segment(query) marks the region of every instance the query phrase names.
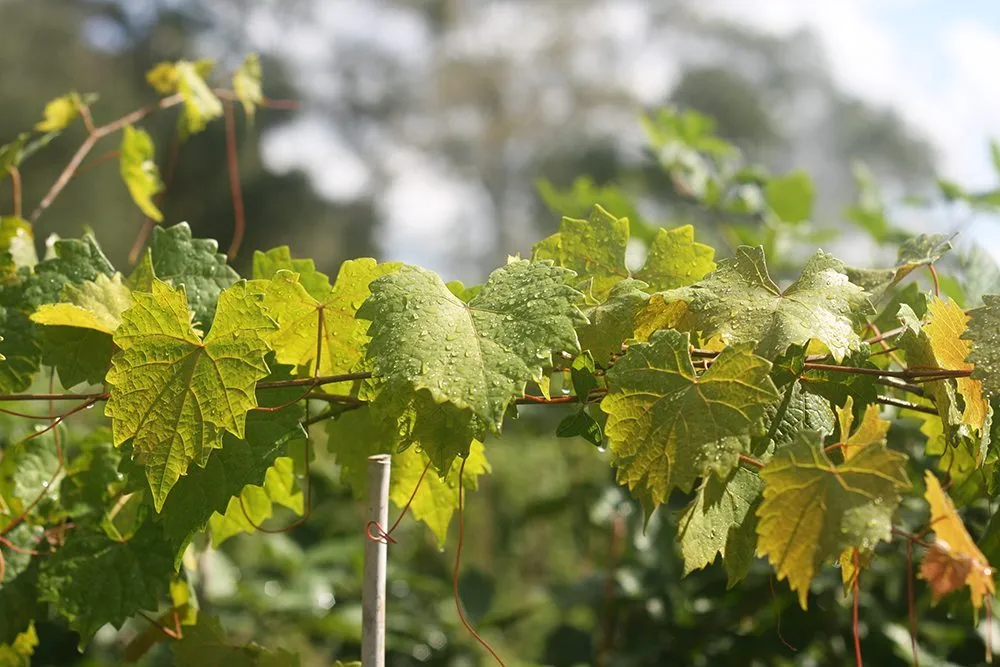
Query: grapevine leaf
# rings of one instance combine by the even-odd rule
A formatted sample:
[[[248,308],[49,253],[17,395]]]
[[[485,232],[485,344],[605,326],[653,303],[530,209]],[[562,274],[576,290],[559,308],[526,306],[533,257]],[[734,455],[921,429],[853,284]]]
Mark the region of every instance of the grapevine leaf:
[[[27,630],[31,625],[32,621],[44,612],[44,606],[39,603],[38,594],[38,559],[35,559],[16,576],[6,575],[4,581],[0,582],[0,644],[9,644],[16,641],[17,636]]]
[[[322,301],[316,299],[299,280],[296,274],[281,269],[270,282],[264,285],[265,307],[278,324],[278,330],[270,340],[279,362],[306,369],[307,374],[329,375],[354,371],[363,356],[363,349],[368,340],[367,323],[354,318],[358,308],[370,294],[368,285],[378,277],[390,274],[401,266],[395,263],[378,264],[374,259],[363,258],[344,262],[333,287],[327,290]],[[316,357],[320,333],[322,337],[318,365]],[[317,274],[309,277],[315,287]]]
[[[606,299],[615,285],[631,276],[625,264],[629,232],[629,219],[616,217],[599,205],[594,208],[588,221],[564,217],[559,232],[536,244],[533,250],[533,260],[552,259],[557,265],[574,270],[584,283],[589,283],[588,294],[599,303]],[[671,230],[659,229],[653,237],[645,266],[634,276],[657,290],[664,290],[694,283],[714,268],[713,257],[715,251],[708,246],[694,242],[693,227],[687,225]]]
[[[248,53],[240,67],[235,72],[232,79],[233,91],[237,98],[241,102],[248,117],[252,119],[255,113],[256,106],[264,100],[261,85],[261,66],[258,54],[254,53]]]
[[[993,396],[1000,394],[1000,325],[1000,295],[983,295],[984,305],[970,311],[967,331],[962,335],[963,339],[972,342],[967,358],[973,367],[972,377],[980,381],[986,394]]]
[[[31,509],[31,513],[44,515],[58,507],[58,489],[49,489],[50,484],[60,469],[59,449],[53,431],[49,431],[29,440],[23,440],[3,449],[3,457],[0,461],[0,497],[3,501],[3,506],[16,516],[24,511],[28,511],[38,498],[43,498]]]
[[[428,470],[418,489],[417,484],[429,461],[426,455],[412,447],[394,456],[392,462],[392,475],[390,485],[390,498],[397,507],[403,508],[416,488],[416,493],[410,506],[414,518],[427,524],[437,539],[438,547],[443,547],[446,540],[449,525],[453,514],[458,505],[458,489],[461,460],[455,460],[445,479]],[[475,440],[470,446],[462,477],[462,484],[465,489],[473,490],[477,488],[479,475],[490,473],[491,468],[485,457],[485,448],[481,442]]]
[[[622,344],[634,336],[635,316],[647,302],[648,296],[644,291],[645,283],[631,279],[625,279],[613,287],[604,303],[583,311],[590,323],[581,325],[577,328],[581,348],[590,352],[596,362],[602,366],[606,366],[614,355],[620,354]]]
[[[87,281],[77,286],[68,284],[63,291],[63,302],[56,304],[45,304],[31,316],[32,321],[43,326],[41,331],[42,357],[44,363],[57,369],[63,387],[71,388],[84,381],[94,384],[103,382],[113,351],[112,334],[119,324],[121,313],[132,305],[131,292],[121,282],[120,273],[110,279],[100,273],[95,281]]]
[[[213,239],[193,239],[188,223],[180,223],[169,228],[155,227],[150,246],[145,259],[127,280],[133,290],[150,291],[154,277],[177,286],[184,286],[190,308],[194,313],[196,321],[206,330],[211,326],[220,292],[236,283],[240,278],[234,269],[226,264],[226,256],[217,252],[219,244]]]
[[[965,585],[969,586],[973,607],[978,610],[982,606],[984,598],[995,594],[992,568],[967,531],[951,500],[943,490],[934,474],[927,470],[925,476],[926,488],[925,497],[931,509],[931,527],[935,534],[935,541],[926,554],[920,570],[920,576],[929,582],[935,604],[943,596]]]
[[[31,657],[39,643],[33,621],[26,630],[16,636],[13,642],[6,644],[0,644],[0,667],[31,667]]]
[[[953,300],[933,299],[928,306],[929,321],[924,328],[938,367],[950,370],[968,370],[974,367],[965,360],[970,356],[972,344],[965,336],[970,318]],[[983,396],[983,387],[980,380],[970,377],[956,378],[958,392],[964,403],[962,421],[980,431],[986,421],[989,408]]]
[[[779,395],[768,375],[771,363],[752,354],[747,346],[730,347],[721,353],[709,370],[699,377],[695,374],[689,351],[689,335],[671,330],[655,333],[649,343],[637,344],[607,372],[608,392],[600,406],[608,416],[605,433],[609,439],[619,482],[640,490],[655,505],[664,503],[674,487],[689,492],[694,482],[720,454],[734,460],[748,437],[750,426]]]
[[[352,490],[356,498],[365,499],[367,491],[367,460],[370,455],[393,453],[393,470],[390,479],[390,498],[400,509],[404,506],[416,487],[417,481],[429,461],[440,470],[425,447],[435,441],[430,439],[413,443],[402,451],[398,451],[399,437],[392,424],[378,418],[371,410],[353,410],[328,423],[329,445],[341,470],[341,478]],[[453,455],[444,469],[449,472],[443,477],[433,470],[428,470],[411,506],[414,516],[428,525],[443,544],[452,512],[457,505],[457,479],[461,461],[455,460]],[[463,482],[465,489],[476,489],[478,475],[490,472],[485,456],[485,449],[479,440],[465,442],[464,448],[468,453]]]
[[[764,195],[767,203],[780,220],[790,223],[800,223],[808,220],[811,214],[815,196],[814,186],[808,174],[800,170],[796,170],[783,177],[774,177],[769,179],[764,189]]]
[[[700,280],[716,268],[713,258],[715,251],[711,247],[694,241],[694,228],[690,225],[685,225],[669,230],[664,228],[658,229],[651,243],[644,267],[633,276],[646,283],[654,291],[663,291],[690,285]]]
[[[601,446],[603,439],[603,432],[600,425],[583,407],[566,417],[556,426],[556,436],[566,438],[579,436],[596,446]]]
[[[37,264],[38,260],[34,244],[34,238],[31,224],[22,218],[15,216],[0,217],[0,253],[8,253],[11,263],[11,268],[32,268]]]
[[[573,270],[581,281],[590,281],[589,292],[601,302],[605,299],[613,286],[630,275],[624,260],[629,234],[629,223],[627,218],[617,218],[600,206],[595,206],[588,221],[563,217],[559,232],[535,246],[533,258],[537,260],[553,260],[557,265]]]
[[[180,125],[182,138],[186,138],[202,131],[209,121],[224,114],[222,104],[206,83],[205,78],[211,71],[211,63],[206,60],[191,62],[181,60],[175,64],[177,79],[177,90],[183,97],[184,102]]]
[[[161,597],[166,595],[173,569],[169,546],[156,524],[146,522],[129,540],[120,543],[109,539],[104,530],[95,523],[78,524],[67,536],[65,545],[43,562],[38,579],[39,599],[51,603],[56,611],[67,619],[71,628],[80,633],[82,648],[104,624],[109,623],[118,628],[130,617],[144,609],[155,609]]]
[[[158,222],[163,222],[163,215],[153,201],[153,197],[165,189],[155,162],[155,147],[149,134],[142,129],[128,125],[123,128],[122,140],[119,151],[120,174],[134,202],[147,217]]]
[[[328,276],[316,270],[313,259],[293,259],[288,246],[280,246],[265,252],[255,251],[253,258],[253,264],[252,275],[255,280],[269,280],[275,277],[279,270],[291,271],[298,274],[298,281],[310,296],[321,302],[328,298],[333,288],[330,283]]]
[[[298,667],[300,663],[297,657],[283,650],[271,652],[254,644],[243,646],[234,646],[227,643],[220,622],[207,614],[199,614],[198,623],[184,629],[183,639],[172,644],[173,651],[177,665],[188,667],[215,667],[222,665],[229,667]]]
[[[412,446],[422,448],[439,472],[448,471],[456,457],[468,455],[470,444],[475,440],[482,440],[485,434],[486,427],[482,419],[476,416],[468,409],[458,407],[451,403],[437,403],[430,393],[424,392],[395,397],[389,392],[384,392],[369,405],[369,411],[391,428],[395,428],[393,437],[398,451]]]
[[[59,491],[61,501],[70,517],[79,518],[85,515],[95,515],[100,518],[109,508],[109,504],[123,484],[118,473],[121,454],[113,445],[110,429],[101,427],[92,431],[78,443],[74,443],[76,451],[67,466],[67,475],[60,484]]]
[[[261,524],[273,515],[273,508],[275,504],[281,505],[302,516],[304,510],[304,499],[303,494],[296,481],[293,458],[288,457],[278,457],[266,472],[262,485],[247,484],[237,496],[230,498],[224,512],[213,514],[209,520],[213,547],[216,548],[226,540],[240,533],[254,533]]]
[[[844,550],[851,547],[870,549],[880,540],[890,540],[892,516],[900,501],[900,491],[910,487],[905,468],[906,455],[887,449],[883,444],[873,444],[861,449],[849,460],[839,465],[833,464],[824,452],[819,432],[802,431],[792,444],[778,451],[760,472],[765,485],[763,502],[758,510],[758,553],[769,558],[776,571],[779,580],[788,578],[791,589],[797,591],[801,607],[806,608],[809,585],[821,564],[837,559]]]
[[[37,550],[45,532],[41,526],[33,525],[27,521],[22,521],[7,532],[4,538],[10,545],[4,544],[5,548],[2,554],[4,561],[4,577],[0,584],[0,591],[4,586],[12,585],[17,578],[31,567],[32,559],[32,551]],[[9,525],[10,516],[4,514],[0,519],[0,525]]]
[[[30,317],[34,322],[45,325],[92,329],[108,334],[113,334],[121,320],[121,313],[132,306],[131,291],[122,283],[121,275],[116,273],[110,278],[103,274],[99,274],[94,281],[86,281],[76,285],[70,284],[63,289],[62,302],[55,304],[44,304]]]
[[[275,326],[261,309],[262,296],[249,291],[245,283],[238,283],[220,294],[216,321],[203,341],[192,325],[184,288],[174,288],[155,279],[151,293],[133,293],[134,306],[124,313],[113,339],[118,348],[106,380],[112,387],[105,413],[110,417],[116,446],[133,437],[135,456],[144,464],[157,511],[161,509],[169,491],[193,460],[203,467],[212,449],[221,447],[223,430],[243,438],[247,411],[257,406],[254,385],[269,372],[263,358],[267,350],[266,338]]]
[[[718,555],[722,555],[726,567],[730,587],[744,577],[754,557],[756,517],[753,512],[758,506],[763,484],[759,476],[741,467],[736,467],[724,481],[713,475],[706,477],[695,496],[679,518],[678,538],[684,563],[684,575],[712,564]]]
[[[585,321],[576,304],[580,294],[565,284],[571,272],[548,264],[516,260],[493,272],[481,292],[467,304],[452,294],[438,276],[421,268],[406,266],[371,283],[371,294],[356,315],[372,322],[368,331],[372,339],[366,354],[376,377],[385,379],[385,392],[400,399],[425,389],[436,403],[448,402],[461,409],[468,409],[498,432],[508,405],[515,398],[523,395],[527,380],[541,380],[544,365],[550,365],[553,353],[576,352],[579,346],[574,326]]]
[[[845,406],[837,409],[838,423],[843,455],[845,460],[849,460],[857,453],[872,445],[885,444],[890,422],[880,418],[880,413],[878,405],[874,404],[867,405],[860,424],[857,429],[852,432],[852,428],[854,420],[853,407],[853,397],[848,397]]]
[[[952,237],[946,234],[939,233],[935,234],[920,234],[901,243],[898,253],[897,262],[893,268],[885,269],[868,269],[844,268],[852,282],[862,287],[872,295],[873,299],[878,299],[887,290],[899,282],[913,271],[921,266],[933,264],[952,248],[950,241]]]
[[[44,304],[58,302],[66,285],[95,280],[100,273],[109,276],[114,275],[114,269],[103,253],[93,236],[88,233],[81,239],[63,239],[56,241],[53,247],[53,255],[36,265],[34,273],[26,278],[23,297],[24,305],[33,310]]]
[[[754,341],[758,353],[769,357],[779,355],[793,345],[804,345],[814,338],[824,344],[838,362],[850,351],[860,349],[862,340],[858,332],[864,321],[864,315],[873,310],[863,290],[850,282],[843,272],[843,263],[820,250],[807,262],[800,277],[782,293],[767,274],[762,247],[740,246],[735,257],[721,261],[717,270],[691,288],[689,308],[697,329],[706,337],[718,335],[728,344]]]
[[[74,91],[56,98],[46,103],[43,114],[45,118],[34,126],[36,130],[42,132],[57,132],[63,130],[81,114],[81,108],[94,99],[93,95],[81,96]]]
[[[215,513],[225,513],[233,498],[238,496],[247,485],[260,485],[265,479],[267,472],[276,459],[286,453],[290,441],[303,437],[305,433],[300,424],[304,411],[301,404],[294,400],[303,394],[301,388],[292,387],[279,389],[257,389],[258,406],[271,408],[283,406],[280,410],[252,411],[247,414],[245,438],[241,439],[229,433],[224,435],[222,449],[213,453],[204,467],[193,467],[178,482],[164,504],[159,516],[165,535],[174,547],[178,566],[186,546],[194,535],[205,528]],[[286,366],[278,366],[267,379],[272,380],[288,379],[290,369]]]

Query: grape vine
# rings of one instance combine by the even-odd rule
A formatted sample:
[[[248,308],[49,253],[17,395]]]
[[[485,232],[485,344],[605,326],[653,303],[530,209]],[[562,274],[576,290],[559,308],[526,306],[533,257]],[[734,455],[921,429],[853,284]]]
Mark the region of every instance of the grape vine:
[[[14,212],[0,222],[0,411],[8,418],[0,478],[0,650],[30,656],[36,620],[54,613],[76,631],[84,648],[101,627],[144,617],[174,643],[185,664],[218,664],[231,650],[216,619],[196,611],[183,562],[195,536],[207,532],[216,546],[234,534],[257,531],[280,505],[308,519],[310,429],[323,423],[344,480],[363,498],[367,457],[385,452],[393,457],[392,500],[428,526],[442,546],[463,494],[491,471],[487,453],[522,406],[553,406],[567,413],[556,433],[606,446],[617,477],[650,514],[676,494],[689,494],[677,534],[686,574],[721,561],[734,586],[759,556],[806,606],[816,572],[836,562],[856,602],[868,563],[887,547],[922,551],[919,571],[936,599],[966,588],[974,609],[989,608],[996,589],[990,559],[965,528],[958,509],[996,493],[995,415],[1000,388],[1000,295],[967,312],[942,294],[935,264],[951,247],[945,235],[922,235],[901,244],[896,265],[876,270],[851,267],[821,250],[806,261],[797,279],[782,289],[771,279],[763,246],[743,245],[720,261],[689,225],[645,233],[646,259],[641,268],[629,269],[630,221],[596,205],[588,219],[564,218],[557,233],[537,243],[528,258],[513,257],[477,287],[447,282],[423,268],[365,258],[345,261],[334,281],[285,247],[254,253],[252,276],[240,277],[212,240],[195,238],[187,224],[155,225],[135,267],[122,273],[110,264],[93,235],[55,240],[40,260],[33,239],[40,217],[78,171],[99,140],[120,133],[120,175],[139,209],[155,223],[164,222],[156,200],[164,189],[150,136],[136,125],[150,114],[179,106],[179,138],[185,141],[218,117],[232,126],[234,100],[251,116],[258,105],[289,106],[262,97],[259,62],[251,56],[234,75],[232,91],[210,87],[210,62],[162,63],[148,74],[160,101],[102,126],[92,119],[95,96],[70,94],[50,102],[37,129],[0,148],[0,175],[12,178]],[[20,164],[78,118],[86,125],[88,136],[27,220],[22,215]],[[801,179],[793,175],[769,181],[758,215],[802,220]],[[887,446],[887,432],[915,419],[927,441],[905,452]],[[900,524],[898,511],[905,498],[923,503],[923,525]],[[294,655],[252,647],[253,664],[296,664]],[[934,292],[923,292],[905,280],[924,266],[933,278]],[[688,183],[682,191],[717,208],[724,190],[694,192]],[[82,434],[66,424],[85,414],[92,427]],[[239,207],[231,256],[239,250],[243,222]],[[998,521],[979,544],[997,544]],[[98,425],[89,410],[97,405],[105,417]]]

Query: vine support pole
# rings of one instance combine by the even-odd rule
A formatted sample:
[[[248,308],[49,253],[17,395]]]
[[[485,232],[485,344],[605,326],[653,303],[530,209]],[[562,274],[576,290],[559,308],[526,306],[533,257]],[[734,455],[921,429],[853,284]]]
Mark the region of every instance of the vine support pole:
[[[368,513],[369,527],[373,523],[380,529],[378,534],[373,535],[371,529],[367,531],[369,538],[366,542],[363,580],[362,603],[363,610],[362,627],[362,664],[366,667],[385,667],[386,568],[388,540],[383,532],[388,523],[388,503],[391,459],[389,455],[377,455],[368,458]]]

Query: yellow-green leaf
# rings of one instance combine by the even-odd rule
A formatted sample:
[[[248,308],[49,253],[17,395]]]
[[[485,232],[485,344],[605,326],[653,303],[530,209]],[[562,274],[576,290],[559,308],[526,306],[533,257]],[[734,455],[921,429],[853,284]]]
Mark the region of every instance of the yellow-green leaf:
[[[212,449],[220,447],[224,430],[243,438],[246,413],[257,405],[254,384],[269,373],[263,358],[268,348],[266,339],[276,326],[262,311],[262,296],[248,289],[243,281],[221,292],[214,324],[204,340],[191,325],[192,318],[183,287],[172,287],[154,278],[151,293],[133,292],[133,307],[124,312],[113,339],[118,348],[106,379],[112,388],[105,412],[111,418],[115,446],[133,438],[134,456],[144,464],[157,511],[161,509],[170,489],[193,461],[204,466]]]
[[[877,443],[862,447],[848,460],[839,465],[834,464],[824,451],[820,434],[814,431],[802,431],[790,445],[778,451],[759,473],[765,482],[763,502],[758,510],[758,554],[769,558],[780,580],[788,578],[790,587],[797,592],[801,606],[806,609],[809,585],[821,564],[835,561],[846,548],[872,549],[881,540],[891,540],[891,519],[900,501],[900,492],[911,486],[905,469],[906,456]]]
[[[110,278],[103,274],[99,274],[94,281],[86,281],[78,285],[70,284],[63,289],[63,299],[62,303],[42,305],[31,317],[34,322],[50,326],[59,326],[91,329],[112,335],[120,323],[122,313],[132,306],[131,291],[123,284],[121,275],[117,273]]]
[[[241,102],[248,117],[252,119],[255,113],[256,107],[263,99],[261,84],[261,68],[259,56],[255,53],[249,53],[234,74],[232,82],[235,95]]]
[[[129,125],[124,127],[119,159],[121,175],[133,200],[146,216],[158,222],[162,222],[163,215],[153,202],[153,197],[164,189],[155,160],[155,150],[151,137],[143,130]]]
[[[78,93],[74,91],[65,95],[55,98],[47,103],[44,110],[44,119],[35,125],[35,129],[42,132],[57,132],[65,128],[79,116],[81,108],[85,103]]]
[[[609,440],[619,483],[626,484],[655,506],[666,501],[673,487],[690,492],[695,480],[721,457],[734,461],[749,442],[751,424],[780,397],[769,375],[771,363],[752,354],[747,346],[730,347],[721,353],[709,370],[699,377],[695,372],[689,352],[689,335],[667,329],[655,334],[648,343],[635,344],[607,373],[608,392],[600,407],[608,416],[605,433]]]
[[[211,69],[211,63],[207,61],[199,61],[195,63],[179,60],[176,64],[177,80],[177,89],[184,98],[184,108],[181,120],[182,135],[186,137],[198,133],[204,129],[209,121],[222,115],[223,111],[222,103],[209,87],[204,78]]]

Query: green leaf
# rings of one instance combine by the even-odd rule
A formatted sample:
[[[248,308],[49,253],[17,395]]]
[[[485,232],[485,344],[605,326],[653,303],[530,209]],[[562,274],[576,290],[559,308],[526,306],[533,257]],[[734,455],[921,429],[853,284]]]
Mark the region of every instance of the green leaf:
[[[163,222],[163,215],[153,201],[153,197],[165,189],[155,162],[155,149],[151,137],[142,129],[128,125],[123,128],[123,133],[119,153],[120,173],[133,200],[145,216],[157,222]]]
[[[177,566],[192,536],[206,527],[212,517],[220,513],[230,514],[227,509],[248,485],[258,486],[264,482],[267,472],[278,457],[286,455],[289,444],[293,440],[304,437],[305,433],[300,424],[304,411],[301,403],[294,400],[303,394],[301,388],[256,389],[258,405],[271,408],[284,406],[281,410],[253,411],[247,414],[245,436],[241,439],[230,433],[224,435],[222,448],[212,454],[204,467],[191,467],[186,475],[182,477],[166,500],[158,517],[166,537],[173,546]],[[290,378],[288,366],[278,366],[267,380],[281,380]]]
[[[110,503],[115,497],[117,491],[123,488],[124,482],[119,474],[118,469],[121,457],[120,452],[113,446],[110,428],[100,427],[88,433],[86,437],[72,444],[74,451],[67,466],[67,475],[60,484],[59,491],[61,501],[70,517],[76,519],[89,515],[100,519],[110,507]]]
[[[579,436],[596,446],[601,446],[603,442],[603,433],[600,424],[586,412],[585,408],[580,408],[560,421],[555,431],[558,437],[566,438]]]
[[[963,334],[962,339],[971,341],[971,349],[968,355],[968,360],[973,366],[972,377],[982,382],[983,390],[989,396],[1000,395],[1000,295],[983,295],[984,305],[970,311],[967,331]]]
[[[452,294],[437,275],[416,267],[405,266],[397,272],[379,278],[370,285],[371,294],[358,311],[358,317],[372,321],[368,333],[372,339],[366,354],[375,377],[385,380],[384,393],[401,402],[424,389],[436,403],[448,403],[471,412],[499,432],[506,409],[514,398],[523,396],[527,380],[541,380],[544,366],[551,365],[553,354],[578,351],[579,347],[574,325],[585,320],[576,305],[581,295],[564,283],[572,273],[549,264],[516,260],[493,272],[481,292],[467,304]]]
[[[845,268],[845,271],[853,282],[872,294],[873,300],[878,300],[889,289],[919,267],[935,263],[948,251],[952,248],[950,241],[953,235],[939,233],[935,234],[922,234],[905,240],[900,245],[895,267],[887,269],[867,269]]]
[[[609,364],[613,355],[619,355],[622,351],[622,344],[634,336],[636,315],[646,305],[649,295],[644,291],[645,283],[631,279],[626,279],[614,286],[604,303],[583,311],[589,322],[578,326],[577,331],[581,348],[590,352],[596,362],[603,367]]]
[[[261,85],[261,68],[259,56],[255,53],[248,53],[240,67],[235,72],[232,79],[233,91],[237,99],[241,102],[248,117],[252,119],[255,113],[256,106],[264,100]]]
[[[122,321],[113,338],[118,349],[106,378],[112,388],[105,412],[111,419],[116,446],[133,437],[135,455],[145,466],[156,509],[160,510],[169,491],[193,460],[203,467],[212,449],[221,447],[223,430],[243,438],[247,411],[257,406],[254,388],[257,381],[269,373],[263,358],[267,350],[266,338],[276,326],[262,311],[262,296],[249,291],[244,281],[220,293],[217,317],[204,341],[192,325],[184,291],[154,279],[151,294],[134,292],[134,306],[122,314]]]
[[[820,250],[806,264],[799,278],[782,293],[767,274],[762,248],[741,246],[734,258],[722,260],[714,273],[690,288],[689,311],[698,330],[707,338],[718,334],[726,344],[755,342],[757,353],[767,357],[779,355],[793,345],[803,345],[814,339],[824,343],[838,362],[850,351],[860,349],[862,342],[859,331],[864,322],[864,316],[873,310],[863,290],[850,282],[843,272],[843,263]]]
[[[764,189],[765,199],[778,218],[789,223],[802,223],[810,218],[815,197],[815,190],[811,179],[805,171],[795,170],[782,177],[773,177],[769,179]]]
[[[45,612],[44,606],[40,603],[38,593],[38,565],[41,559],[34,559],[15,576],[11,573],[6,573],[4,580],[0,584],[0,644],[9,644],[14,642],[19,634],[23,633],[30,627],[33,620]],[[8,551],[4,558],[9,558]]]
[[[66,285],[95,280],[100,273],[109,276],[113,275],[114,269],[103,253],[94,237],[88,233],[80,239],[60,239],[54,243],[51,257],[46,258],[35,267],[35,273],[25,280],[23,300],[25,306],[33,310],[45,304],[58,302]]]
[[[297,275],[281,269],[270,282],[262,285],[265,296],[265,309],[278,322],[278,330],[270,339],[279,363],[291,364],[308,374],[329,375],[353,372],[362,358],[364,345],[368,342],[367,323],[354,318],[358,308],[370,294],[369,285],[375,279],[396,271],[400,265],[396,263],[379,264],[373,259],[364,258],[344,262],[333,287],[325,290],[322,300],[317,300],[300,281]],[[323,274],[306,274],[314,291],[320,292],[318,277]],[[317,350],[321,356],[317,365]]]
[[[758,553],[769,558],[776,571],[779,581],[787,578],[793,591],[797,591],[801,607],[806,608],[809,585],[821,564],[835,560],[848,548],[873,549],[880,540],[890,541],[892,517],[900,501],[900,492],[911,487],[905,470],[906,455],[887,449],[883,444],[872,444],[862,448],[843,464],[835,465],[826,455],[820,435],[813,431],[802,431],[791,445],[779,451],[760,473],[764,483],[764,500],[758,511]]]
[[[221,665],[228,667],[299,667],[299,658],[283,650],[272,652],[253,644],[242,646],[231,645],[227,642],[219,620],[201,612],[196,625],[185,627],[183,639],[172,643],[172,648],[177,665],[188,667],[217,667]]]
[[[150,291],[154,277],[177,286],[184,286],[190,308],[194,313],[196,322],[201,324],[202,330],[206,330],[211,326],[220,292],[236,283],[240,278],[234,269],[226,264],[226,255],[218,253],[218,243],[211,239],[193,239],[190,227],[184,222],[167,228],[154,227],[151,243],[144,262],[139,265],[127,281],[132,290]]]
[[[24,440],[3,449],[3,457],[0,461],[0,497],[3,501],[3,515],[16,516],[30,508],[33,515],[44,515],[58,508],[58,489],[47,490],[60,468],[59,450],[52,430],[28,440]],[[38,498],[44,498],[38,504],[34,504]],[[61,428],[60,437],[66,437]]]
[[[144,609],[156,609],[161,598],[166,595],[174,569],[169,547],[157,525],[146,522],[129,540],[121,543],[110,540],[103,529],[95,523],[88,522],[78,525],[68,534],[65,545],[43,562],[38,581],[39,599],[52,604],[56,612],[67,619],[70,627],[79,633],[81,648],[87,645],[98,630],[108,622],[118,629],[129,618]]]
[[[313,259],[293,259],[288,246],[280,246],[265,252],[255,251],[253,258],[252,278],[256,280],[272,280],[280,270],[290,271],[298,274],[298,281],[310,296],[321,302],[328,298],[332,289],[328,276],[316,270]]]
[[[599,205],[595,206],[588,221],[563,217],[559,232],[536,244],[533,250],[533,260],[551,259],[558,265],[575,271],[581,280],[589,286],[584,290],[599,304],[607,299],[613,287],[631,276],[625,263],[629,232],[628,218],[617,218]],[[693,241],[693,227],[687,225],[671,230],[659,229],[652,240],[645,266],[635,276],[659,291],[690,284],[700,279],[714,267],[712,260],[714,252],[711,248]]]
[[[742,467],[736,467],[724,481],[713,475],[706,477],[695,496],[680,516],[678,530],[678,539],[684,564],[684,575],[712,564],[718,555],[722,555],[728,575],[728,586],[731,587],[745,576],[754,557],[757,520],[755,514],[764,484],[758,475]]]
[[[663,504],[674,487],[687,492],[718,456],[733,459],[745,448],[751,424],[763,414],[767,405],[777,401],[779,395],[769,376],[771,363],[752,354],[747,346],[730,347],[722,352],[708,371],[699,377],[695,373],[689,351],[689,336],[670,329],[655,333],[649,343],[636,344],[607,372],[608,394],[600,404],[608,419],[605,429],[618,471],[617,479],[655,505]]]
[[[672,229],[658,229],[649,248],[645,264],[634,276],[648,285],[652,291],[663,291],[690,285],[700,280],[716,268],[713,248],[694,241],[694,228],[690,225],[685,225]]]

